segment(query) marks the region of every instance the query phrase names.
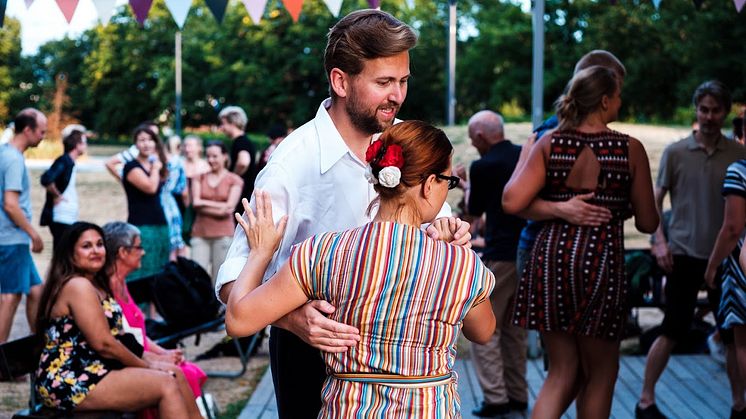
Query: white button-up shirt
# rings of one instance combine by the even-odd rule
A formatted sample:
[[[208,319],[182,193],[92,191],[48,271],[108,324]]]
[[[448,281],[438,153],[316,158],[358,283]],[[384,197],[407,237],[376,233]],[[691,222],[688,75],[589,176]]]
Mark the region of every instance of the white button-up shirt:
[[[360,226],[371,221],[373,215],[366,215],[369,204],[378,195],[365,178],[366,162],[360,160],[348,147],[337,130],[327,111],[332,101],[327,98],[320,106],[314,119],[293,131],[273,152],[267,165],[256,178],[255,188],[267,191],[271,197],[275,222],[283,216],[288,215],[287,227],[279,247],[265,273],[263,280],[269,279],[289,258],[292,246],[316,234],[333,231],[340,231]],[[217,276],[215,290],[217,295],[223,285],[236,279],[246,263],[250,251],[244,231],[239,225],[235,229],[233,241]],[[441,214],[450,215],[450,208],[446,202]],[[255,207],[253,195],[250,206]]]

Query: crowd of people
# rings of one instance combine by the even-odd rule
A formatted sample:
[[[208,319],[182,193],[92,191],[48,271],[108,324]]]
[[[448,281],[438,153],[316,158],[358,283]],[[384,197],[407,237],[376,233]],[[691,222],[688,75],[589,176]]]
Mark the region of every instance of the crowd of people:
[[[483,110],[469,118],[468,135],[480,157],[467,169],[452,166],[453,148],[445,133],[425,122],[395,120],[408,94],[409,51],[418,41],[413,29],[385,12],[364,9],[345,16],[330,31],[323,61],[331,92],[312,120],[290,133],[274,129],[270,149],[260,155],[246,135],[247,114],[239,107],[228,106],[219,113],[219,128],[232,142],[232,147],[191,136],[161,140],[158,126],[148,121],[133,130],[133,146],[108,160],[105,167],[120,181],[127,197],[128,219],[99,226],[79,221],[75,161],[87,148],[86,130],[80,126],[63,134],[64,153],[40,179],[48,194],[41,219],[55,237],[52,261],[43,285],[30,256],[44,246],[31,220],[28,177],[22,153],[45,137],[46,119],[37,109],[22,110],[15,119],[15,137],[0,149],[0,342],[5,341],[22,295],[27,295],[27,316],[32,332],[45,335],[46,344],[35,379],[35,390],[47,407],[65,410],[141,410],[165,418],[199,417],[194,401],[206,376],[179,351],[163,349],[146,336],[143,313],[129,294],[128,283],[158,272],[166,262],[188,254],[212,275],[216,295],[226,306],[226,331],[233,336],[248,336],[271,324],[269,360],[280,418],[417,417],[460,417],[460,404],[454,367],[458,333],[471,340],[472,358],[485,399],[472,413],[483,418],[529,409],[526,375],[527,329],[540,331],[549,371],[530,413],[535,418],[560,418],[574,400],[579,417],[602,418],[610,415],[629,306],[629,281],[625,271],[623,222],[633,216],[637,230],[653,236],[651,252],[667,277],[662,333],[649,350],[636,418],[665,418],[655,402],[655,386],[675,346],[691,328],[698,291],[706,283],[727,355],[727,373],[732,389],[732,418],[745,418],[746,336],[746,281],[742,241],[746,212],[746,147],[721,133],[732,102],[727,88],[715,80],[702,83],[692,95],[697,124],[691,135],[666,147],[654,186],[646,150],[640,141],[607,126],[618,118],[626,69],[609,51],[593,50],[579,60],[552,116],[520,147],[506,138],[501,115]],[[446,200],[449,189],[464,187],[464,207],[471,223],[454,216]],[[120,335],[126,324],[140,338],[133,348]],[[671,193],[671,216],[663,224],[663,199]]]

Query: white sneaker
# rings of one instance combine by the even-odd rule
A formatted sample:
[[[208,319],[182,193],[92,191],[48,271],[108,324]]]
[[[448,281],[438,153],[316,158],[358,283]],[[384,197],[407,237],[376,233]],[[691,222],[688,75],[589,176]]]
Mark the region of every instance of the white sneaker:
[[[726,350],[724,345],[720,342],[714,339],[714,334],[710,334],[707,339],[707,344],[711,357],[717,362],[722,365],[725,365],[726,361]]]
[[[199,410],[202,417],[206,419],[213,418],[218,418],[219,410],[213,396],[209,393],[205,393],[204,396],[207,406],[203,402],[203,397],[197,397],[196,402]],[[208,417],[208,410],[211,413]]]

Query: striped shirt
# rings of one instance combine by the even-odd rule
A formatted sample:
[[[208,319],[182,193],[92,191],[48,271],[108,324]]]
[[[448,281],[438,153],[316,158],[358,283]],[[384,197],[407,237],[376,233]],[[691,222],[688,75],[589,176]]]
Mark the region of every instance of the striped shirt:
[[[411,376],[430,376],[451,373],[455,361],[457,337],[464,318],[471,308],[487,299],[494,285],[494,277],[472,250],[431,239],[417,227],[383,221],[338,233],[326,233],[314,236],[294,247],[289,260],[292,274],[309,299],[327,300],[337,308],[329,318],[359,328],[362,341],[344,354],[323,353],[329,374],[346,373],[381,373]],[[451,384],[428,388],[406,389],[327,378],[322,392],[324,401],[319,417],[388,417],[458,417],[459,404],[455,376]]]

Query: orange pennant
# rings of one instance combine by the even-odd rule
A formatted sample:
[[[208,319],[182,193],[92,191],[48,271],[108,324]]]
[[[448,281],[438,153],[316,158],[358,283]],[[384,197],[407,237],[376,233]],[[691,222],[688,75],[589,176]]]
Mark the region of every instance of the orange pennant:
[[[67,20],[68,24],[70,23],[72,19],[78,4],[79,0],[55,0],[58,6]]]
[[[283,0],[284,5],[286,9],[290,14],[294,22],[297,22],[303,5],[303,0]]]

